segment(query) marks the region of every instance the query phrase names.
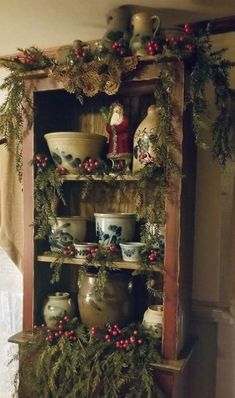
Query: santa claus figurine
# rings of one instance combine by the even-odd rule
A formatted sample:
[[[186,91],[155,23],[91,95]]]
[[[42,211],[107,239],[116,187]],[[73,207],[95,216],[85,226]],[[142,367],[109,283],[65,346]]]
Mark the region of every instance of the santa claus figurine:
[[[122,158],[131,153],[130,146],[129,131],[129,127],[128,118],[124,114],[123,108],[121,104],[115,101],[110,107],[110,116],[109,121],[106,126],[106,129],[109,135],[108,157],[111,159],[114,158],[119,159],[117,158]]]

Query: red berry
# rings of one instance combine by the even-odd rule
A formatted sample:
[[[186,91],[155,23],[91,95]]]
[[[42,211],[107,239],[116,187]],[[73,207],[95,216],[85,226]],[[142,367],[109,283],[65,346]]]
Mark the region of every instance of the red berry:
[[[130,339],[129,339],[131,344],[134,344],[135,342],[135,337],[133,336],[131,336]]]
[[[57,166],[57,171],[59,174],[60,175],[64,175],[68,174],[68,170],[65,168],[61,166],[59,166],[58,168]]]

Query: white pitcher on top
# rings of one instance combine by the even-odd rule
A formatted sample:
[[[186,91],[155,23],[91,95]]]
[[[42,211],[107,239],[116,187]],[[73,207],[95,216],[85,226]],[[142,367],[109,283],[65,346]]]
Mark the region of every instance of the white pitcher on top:
[[[147,55],[147,42],[155,37],[156,34],[159,29],[160,25],[160,18],[156,15],[150,15],[146,12],[138,12],[132,16],[131,21],[133,27],[133,31],[132,36],[130,42],[130,47],[133,55],[142,56]]]

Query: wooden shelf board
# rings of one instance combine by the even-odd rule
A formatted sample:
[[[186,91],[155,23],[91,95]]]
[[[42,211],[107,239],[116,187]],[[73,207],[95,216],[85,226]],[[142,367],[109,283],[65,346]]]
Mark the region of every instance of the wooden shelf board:
[[[138,181],[138,177],[134,175],[130,175],[116,176],[109,175],[106,177],[102,177],[94,175],[82,176],[81,176],[74,174],[68,174],[61,177],[66,181],[86,181],[90,180],[95,181],[105,181],[103,182],[110,181]]]
[[[166,372],[175,373],[179,373],[183,372],[184,369],[191,356],[194,349],[195,343],[194,343],[189,351],[186,356],[183,356],[182,358],[174,360],[165,360],[164,359],[162,363],[153,363],[152,366],[157,369]],[[33,336],[33,333],[28,331],[22,331],[12,336],[8,339],[9,342],[17,344],[23,344],[31,341]]]
[[[25,343],[30,342],[33,336],[33,333],[30,331],[22,331],[18,333],[10,337],[9,336],[8,342],[19,344],[21,344]]]
[[[112,263],[114,264],[114,266],[119,269],[130,269],[137,270],[141,267],[138,263],[132,262],[116,261]],[[53,262],[56,258],[56,254],[50,253],[52,254],[47,254],[39,255],[36,259],[40,262]],[[75,266],[83,265],[87,263],[86,260],[82,259],[74,258],[66,258],[64,262],[66,264],[77,265]],[[162,272],[162,268],[160,266],[156,265],[151,267],[151,271]]]

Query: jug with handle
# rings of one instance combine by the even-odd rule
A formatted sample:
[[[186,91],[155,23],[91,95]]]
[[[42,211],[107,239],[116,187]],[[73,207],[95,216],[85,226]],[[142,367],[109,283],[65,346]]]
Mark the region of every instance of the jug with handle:
[[[128,29],[130,18],[130,14],[128,6],[121,6],[110,10],[106,17],[107,25],[107,30],[101,41],[101,45],[107,48],[111,48],[114,41],[123,41],[128,43],[130,39],[130,35]]]
[[[138,12],[132,16],[131,21],[133,27],[133,31],[131,39],[129,44],[133,55],[142,56],[147,55],[147,42],[155,37],[156,34],[159,29],[160,25],[160,18],[156,15],[150,15],[146,12]]]

